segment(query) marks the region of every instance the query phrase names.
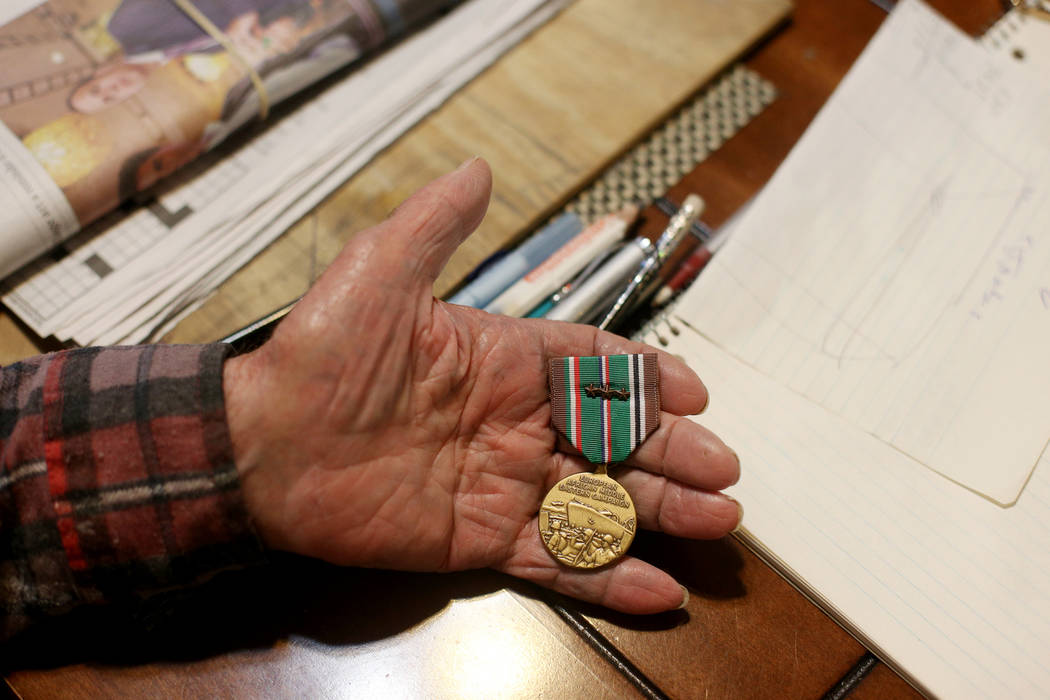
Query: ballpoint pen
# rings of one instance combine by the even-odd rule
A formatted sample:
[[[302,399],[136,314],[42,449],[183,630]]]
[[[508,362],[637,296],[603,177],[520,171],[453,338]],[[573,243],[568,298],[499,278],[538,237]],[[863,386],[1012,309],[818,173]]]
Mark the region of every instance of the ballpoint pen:
[[[545,315],[546,319],[586,323],[593,319],[616,298],[616,292],[638,267],[655,249],[652,241],[644,237],[638,237],[625,244],[590,276],[570,291],[568,295]]]
[[[692,224],[698,218],[704,207],[703,201],[698,195],[690,194],[657,241],[651,253],[643,260],[629,283],[597,326],[605,331],[618,322],[640,302],[639,292],[646,287],[656,272],[671,254],[683,236],[687,234]]]
[[[528,318],[545,318],[549,312],[563,300],[575,289],[591,277],[593,273],[599,269],[624,246],[618,245],[591,261],[587,266],[528,314]]]
[[[571,279],[592,260],[599,256],[622,239],[629,226],[637,216],[638,208],[632,205],[618,212],[605,216],[591,224],[485,306],[484,311],[511,316],[524,316],[562,286],[567,279]]]

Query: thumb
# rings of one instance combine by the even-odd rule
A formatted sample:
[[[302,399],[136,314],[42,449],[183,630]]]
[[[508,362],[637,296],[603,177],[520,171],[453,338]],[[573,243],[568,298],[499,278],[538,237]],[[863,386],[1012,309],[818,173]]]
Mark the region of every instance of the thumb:
[[[365,327],[390,312],[387,299],[370,291],[399,289],[417,297],[422,292],[429,298],[434,281],[455,249],[480,223],[486,211],[491,191],[491,170],[481,158],[474,158],[422,188],[406,200],[383,222],[363,231],[351,239],[281,326],[280,337],[301,338],[314,331],[328,337],[332,327]],[[348,314],[357,318],[352,323]]]
[[[362,233],[359,243],[368,250],[373,265],[379,266],[388,275],[410,287],[424,286],[428,291],[458,246],[478,227],[486,212],[491,194],[492,178],[490,168],[484,160],[475,157],[420,189],[396,208],[386,221]]]

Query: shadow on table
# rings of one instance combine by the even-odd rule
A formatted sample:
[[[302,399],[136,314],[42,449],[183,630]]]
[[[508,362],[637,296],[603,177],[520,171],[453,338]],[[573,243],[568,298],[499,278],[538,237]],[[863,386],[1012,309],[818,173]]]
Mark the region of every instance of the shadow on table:
[[[668,572],[678,581],[689,588],[691,597],[712,600],[727,600],[746,596],[747,590],[740,575],[745,563],[740,551],[742,546],[731,537],[706,541],[690,540],[657,533],[642,532],[629,552]],[[653,615],[638,616],[619,613],[597,606],[567,603],[589,616],[606,620],[624,628],[647,631],[670,629],[686,623],[691,618],[685,610],[679,610]]]
[[[176,592],[159,594],[139,602],[105,606],[86,606],[33,628],[0,647],[0,671],[58,667],[78,662],[123,665],[165,661],[180,662],[197,660],[236,650],[268,647],[291,636],[331,646],[353,646],[394,636],[435,615],[455,599],[479,596],[510,587],[526,593],[534,589],[491,570],[444,574],[412,573],[338,567],[291,555],[273,555],[269,565],[249,570],[225,573],[200,586]]]
[[[289,637],[330,647],[356,646],[395,636],[434,616],[456,599],[471,598],[509,588],[521,594],[611,620],[627,628],[670,629],[689,620],[685,610],[646,616],[621,615],[603,608],[572,601],[495,571],[483,570],[446,574],[412,573],[338,567],[302,557],[274,554],[269,565],[249,570],[225,573],[198,587],[159,595],[140,601],[103,607],[87,606],[37,626],[0,647],[0,671],[58,667],[76,663],[124,665],[198,660],[238,650],[264,648]],[[697,542],[642,532],[632,552],[669,571],[691,589],[693,595],[727,599],[745,594],[737,573],[743,563],[734,545],[724,540]]]
[[[635,554],[670,573],[681,583],[689,588],[692,595],[704,598],[722,600],[743,597],[747,592],[740,575],[744,565],[740,544],[731,537],[704,541],[690,540],[659,534],[646,538]]]

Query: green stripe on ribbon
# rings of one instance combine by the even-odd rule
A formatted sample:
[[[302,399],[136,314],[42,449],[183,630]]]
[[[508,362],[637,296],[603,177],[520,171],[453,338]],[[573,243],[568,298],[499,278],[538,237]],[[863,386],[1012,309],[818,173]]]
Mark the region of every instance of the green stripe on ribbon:
[[[633,448],[630,443],[631,423],[631,407],[634,400],[633,395],[629,401],[615,400],[610,402],[612,420],[610,426],[612,441],[611,462],[619,462],[625,460]],[[619,389],[630,389],[628,369],[629,356],[625,355],[609,356],[609,383],[611,387]]]
[[[601,418],[602,400],[597,397],[588,397],[582,388],[590,384],[601,384],[600,357],[581,357],[579,361],[580,373],[578,388],[582,410],[582,445],[577,446],[591,463],[603,463],[601,444],[602,435],[601,426]]]

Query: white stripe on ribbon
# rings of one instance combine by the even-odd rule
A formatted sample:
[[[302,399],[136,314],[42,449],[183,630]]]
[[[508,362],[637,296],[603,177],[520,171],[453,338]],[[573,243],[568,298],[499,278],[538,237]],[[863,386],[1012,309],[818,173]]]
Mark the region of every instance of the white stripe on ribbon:
[[[638,389],[638,398],[637,405],[640,416],[641,434],[638,435],[639,442],[643,439],[649,427],[646,423],[646,397],[644,389],[646,385],[645,367],[646,365],[644,356],[639,356],[637,385]]]
[[[638,437],[636,428],[637,412],[637,407],[634,397],[637,393],[635,378],[635,371],[634,367],[636,355],[628,355],[627,359],[628,373],[628,379],[627,386],[632,395],[632,400],[629,401],[629,420],[630,424],[629,437],[629,449],[633,449],[638,443]]]

